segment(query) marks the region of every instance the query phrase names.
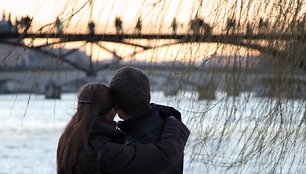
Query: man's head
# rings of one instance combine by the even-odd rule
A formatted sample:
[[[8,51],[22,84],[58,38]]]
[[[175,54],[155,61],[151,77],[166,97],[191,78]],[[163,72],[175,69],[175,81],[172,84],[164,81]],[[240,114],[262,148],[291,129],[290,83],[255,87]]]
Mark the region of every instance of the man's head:
[[[118,111],[118,115],[122,118],[124,117],[135,116],[148,109],[150,102],[150,89],[149,80],[146,74],[140,70],[136,68],[130,67],[124,67],[116,72],[111,81],[109,86],[113,94]]]

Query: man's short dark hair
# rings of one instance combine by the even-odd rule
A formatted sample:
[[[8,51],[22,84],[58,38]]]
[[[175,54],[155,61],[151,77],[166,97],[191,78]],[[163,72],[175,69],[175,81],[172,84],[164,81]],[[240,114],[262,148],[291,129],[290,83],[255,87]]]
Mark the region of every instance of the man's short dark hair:
[[[140,113],[149,108],[150,100],[151,96],[150,95],[150,87],[149,80],[146,74],[142,71],[136,68],[130,67],[124,67],[116,72],[112,79],[110,83],[110,88],[113,94],[115,102],[121,111],[129,116],[134,116]]]

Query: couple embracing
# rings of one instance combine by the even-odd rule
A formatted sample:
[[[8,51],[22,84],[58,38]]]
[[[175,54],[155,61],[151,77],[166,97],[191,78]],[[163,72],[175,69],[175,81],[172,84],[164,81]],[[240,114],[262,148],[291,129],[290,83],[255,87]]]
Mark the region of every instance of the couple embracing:
[[[57,152],[57,174],[95,174],[99,173],[124,174],[178,174],[183,173],[183,157],[185,145],[190,133],[188,129],[181,121],[181,116],[180,112],[171,107],[160,105],[150,103],[150,89],[148,76],[140,70],[132,67],[124,67],[116,72],[111,81],[109,87],[101,83],[90,83],[81,87],[78,93],[78,105],[75,113],[66,127],[59,140]],[[116,123],[113,119],[116,114],[123,120]]]

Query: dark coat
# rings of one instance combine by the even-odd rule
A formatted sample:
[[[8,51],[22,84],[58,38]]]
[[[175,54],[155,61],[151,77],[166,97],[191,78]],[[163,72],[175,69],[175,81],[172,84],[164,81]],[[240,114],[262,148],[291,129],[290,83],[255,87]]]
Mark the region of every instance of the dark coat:
[[[89,145],[91,149],[93,158],[95,162],[97,173],[128,174],[154,174],[165,173],[168,167],[177,163],[179,158],[183,153],[185,145],[189,135],[189,131],[185,125],[171,117],[166,119],[162,133],[161,131],[160,141],[155,144],[141,144],[129,145],[119,144],[125,138],[125,134],[117,130],[111,125],[102,121],[97,121],[90,136]]]
[[[151,104],[151,108],[145,112],[140,115],[133,117],[130,119],[120,122],[119,121],[118,127],[127,134],[125,143],[128,145],[132,145],[148,143],[157,143],[160,139],[161,133],[163,129],[164,121],[167,117],[174,116],[177,120],[181,121],[181,116],[180,112],[171,107],[161,105]],[[170,174],[183,174],[183,154],[177,158],[177,162],[173,165],[169,166],[165,173]]]

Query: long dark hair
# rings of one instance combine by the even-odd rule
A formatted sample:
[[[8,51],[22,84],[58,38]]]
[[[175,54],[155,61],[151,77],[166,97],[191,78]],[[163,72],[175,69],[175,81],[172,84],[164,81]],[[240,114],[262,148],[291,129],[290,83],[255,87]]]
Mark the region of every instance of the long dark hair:
[[[73,116],[66,127],[59,140],[57,152],[57,174],[85,174],[90,173],[89,166],[89,156],[88,141],[93,125],[97,118],[104,117],[112,110],[114,104],[111,95],[110,91],[108,87],[101,83],[90,83],[81,87],[78,93],[78,104],[76,113]]]

